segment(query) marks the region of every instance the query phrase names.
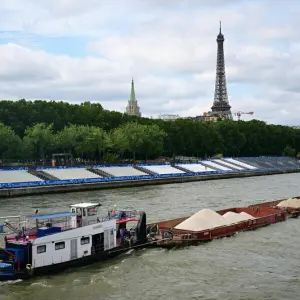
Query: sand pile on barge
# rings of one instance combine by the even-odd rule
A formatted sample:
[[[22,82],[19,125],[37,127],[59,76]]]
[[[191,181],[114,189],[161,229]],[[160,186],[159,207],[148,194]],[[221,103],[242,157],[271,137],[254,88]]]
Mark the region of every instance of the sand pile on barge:
[[[223,218],[225,218],[228,224],[236,223],[244,221],[248,219],[247,217],[245,220],[245,216],[241,215],[241,214],[229,211],[230,212],[225,213],[223,216]]]
[[[224,226],[228,225],[228,224],[224,218],[220,215],[214,211],[209,209],[203,209],[201,210],[184,221],[176,226],[175,229],[180,229],[184,230],[197,231],[205,230],[217,227]]]
[[[296,208],[300,208],[300,199],[294,198],[289,198],[289,199],[281,201],[279,204],[276,205],[279,207],[285,207]]]
[[[245,212],[241,212],[240,214],[244,219],[243,220],[255,219],[256,218],[251,215]]]
[[[243,212],[239,213],[231,212],[230,211],[226,213],[222,216],[216,212],[212,210],[208,209],[203,209],[198,212],[176,226],[175,225],[175,229],[187,230],[192,231],[199,231],[206,230],[218,227],[225,226],[236,223],[252,219],[256,219],[248,213]]]

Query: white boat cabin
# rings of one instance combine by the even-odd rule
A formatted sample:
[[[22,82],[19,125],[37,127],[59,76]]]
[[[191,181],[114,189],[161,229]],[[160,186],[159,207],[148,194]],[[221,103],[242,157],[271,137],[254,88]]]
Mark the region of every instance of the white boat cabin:
[[[44,267],[55,264],[59,264],[78,259],[111,249],[117,246],[116,238],[117,234],[116,231],[117,227],[115,218],[110,219],[109,215],[101,218],[98,214],[98,209],[102,204],[88,203],[80,203],[71,206],[71,211],[48,214],[37,214],[26,217],[27,221],[26,224],[35,223],[33,227],[27,226],[22,231],[12,235],[7,236],[6,241],[11,244],[23,244],[32,243],[32,268]]]
[[[102,204],[84,203],[81,203],[77,204],[71,205],[71,211],[73,218],[73,222],[76,223],[76,227],[80,227],[90,225],[102,221],[102,222],[107,220],[110,218],[107,216],[105,217],[100,219],[98,215],[98,209],[101,205]]]

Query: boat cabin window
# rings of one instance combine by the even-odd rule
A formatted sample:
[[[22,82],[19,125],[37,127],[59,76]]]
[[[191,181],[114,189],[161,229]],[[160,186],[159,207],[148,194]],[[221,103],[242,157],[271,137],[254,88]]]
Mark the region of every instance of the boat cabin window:
[[[83,211],[83,217],[86,217],[86,208],[84,208]]]
[[[82,237],[81,240],[81,245],[89,244],[90,242],[90,238],[88,237]]]
[[[97,215],[97,208],[95,207],[91,207],[89,208],[88,209],[88,216],[93,216]]]
[[[71,210],[72,214],[76,214],[76,208],[72,208],[72,212]]]
[[[37,246],[37,254],[44,253],[46,252],[46,245],[39,245],[41,246]]]
[[[65,242],[57,242],[59,243],[55,243],[55,250],[60,250],[65,248]]]
[[[114,230],[112,229],[110,233],[113,237],[114,234]]]

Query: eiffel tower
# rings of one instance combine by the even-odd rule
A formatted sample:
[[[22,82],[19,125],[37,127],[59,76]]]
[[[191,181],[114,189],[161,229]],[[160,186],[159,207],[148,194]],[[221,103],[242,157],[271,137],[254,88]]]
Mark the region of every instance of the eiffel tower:
[[[225,118],[232,119],[231,107],[229,104],[227,91],[226,78],[225,70],[224,47],[224,36],[221,29],[221,21],[220,23],[220,30],[216,40],[218,45],[217,52],[217,60],[216,75],[215,90],[213,106],[211,108],[213,115],[220,115],[221,118]]]

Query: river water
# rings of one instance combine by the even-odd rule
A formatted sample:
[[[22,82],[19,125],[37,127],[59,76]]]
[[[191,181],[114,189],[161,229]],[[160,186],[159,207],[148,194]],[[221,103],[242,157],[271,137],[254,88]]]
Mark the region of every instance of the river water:
[[[213,241],[204,245],[178,250],[144,249],[126,254],[107,262],[94,264],[87,267],[69,270],[54,276],[42,277],[27,281],[0,283],[0,300],[108,300],[112,299],[131,300],[169,299],[173,300],[194,299],[250,300],[299,299],[300,271],[299,250],[300,220],[292,219],[287,221],[272,225],[255,231],[240,233],[233,237]],[[107,211],[115,204],[126,209],[146,210],[149,221],[153,221],[184,216],[205,208],[219,209],[229,207],[245,205],[300,195],[300,174],[289,174],[258,177],[155,186],[64,194],[39,196],[0,200],[0,216],[23,213],[32,214],[36,208],[44,212],[48,211],[67,210],[70,204],[83,201],[91,202],[100,201]]]

